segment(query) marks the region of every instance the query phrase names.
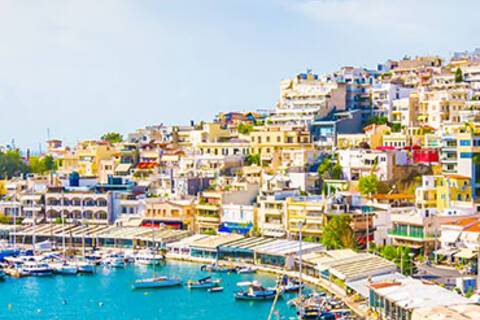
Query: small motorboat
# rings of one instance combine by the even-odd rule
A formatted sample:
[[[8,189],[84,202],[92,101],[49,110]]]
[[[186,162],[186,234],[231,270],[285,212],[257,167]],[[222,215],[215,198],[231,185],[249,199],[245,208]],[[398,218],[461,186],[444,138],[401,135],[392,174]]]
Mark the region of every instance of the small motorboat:
[[[236,272],[236,268],[233,267],[221,266],[217,264],[212,264],[208,265],[202,265],[201,268],[202,271],[205,271],[217,273],[231,273]]]
[[[213,288],[218,286],[221,281],[220,279],[213,279],[212,280],[210,276],[197,280],[188,280],[187,283],[187,287],[190,289],[208,289]]]
[[[252,274],[257,272],[257,268],[253,267],[247,266],[245,267],[240,267],[236,269],[236,272],[239,274]]]
[[[161,277],[156,277],[136,280],[133,285],[134,290],[135,289],[160,288],[169,287],[180,286],[181,284],[181,279],[177,278],[171,278],[164,276],[159,276]]]
[[[294,279],[287,277],[289,276],[283,275],[281,281],[280,286],[284,292],[288,293],[293,292],[297,292],[301,289],[300,288],[304,289],[305,285]]]
[[[224,287],[218,286],[214,287],[213,287],[209,289],[208,288],[208,292],[212,293],[216,293],[223,292],[224,291]]]
[[[66,275],[76,275],[78,271],[78,269],[75,265],[65,262],[63,263],[55,263],[51,264],[51,266],[55,274]]]
[[[53,274],[53,270],[47,263],[34,261],[28,261],[23,264],[22,268],[22,272],[28,275],[33,276],[39,277],[50,276]]]
[[[234,293],[235,300],[273,300],[277,294],[282,294],[276,289],[272,289],[264,288],[257,280],[252,282],[244,282],[236,284],[239,286],[248,286],[248,290],[242,290]]]

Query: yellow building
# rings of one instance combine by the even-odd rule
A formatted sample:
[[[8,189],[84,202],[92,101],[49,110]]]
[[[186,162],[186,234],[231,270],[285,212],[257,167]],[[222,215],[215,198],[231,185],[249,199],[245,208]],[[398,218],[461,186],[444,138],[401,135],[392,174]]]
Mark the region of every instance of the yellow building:
[[[302,222],[302,236],[305,237],[311,238],[311,240],[319,241],[322,233],[324,223],[326,223],[326,216],[324,212],[325,203],[322,197],[301,197],[297,198],[287,198],[285,204],[287,223],[287,230],[289,234],[298,239],[299,231],[299,222]]]
[[[218,229],[220,223],[220,219],[222,200],[223,196],[221,192],[207,192],[202,192],[199,196],[196,204],[195,205],[195,223],[194,227],[196,232],[201,233],[215,233]]]
[[[250,154],[259,154],[262,167],[263,166],[269,166],[274,169],[278,168],[284,161],[283,156],[290,153],[284,151],[304,151],[313,150],[314,148],[309,131],[302,127],[291,127],[265,126],[259,130],[251,132],[250,137]]]
[[[116,149],[107,142],[103,141],[83,141],[77,145],[76,154],[78,158],[78,174],[86,176],[97,176],[99,171],[101,161],[110,159],[116,155],[117,153]]]
[[[357,147],[362,143],[369,143],[369,136],[366,134],[338,134],[337,137],[337,147],[340,149],[356,148]]]
[[[439,211],[460,208],[473,208],[472,193],[472,188],[470,182],[470,178],[466,176],[456,175],[447,175],[425,176],[422,177],[422,186],[416,189],[416,204],[417,208],[432,211],[430,212]]]
[[[162,224],[166,225],[168,228],[179,229],[193,230],[194,218],[194,206],[193,201],[187,200],[166,200],[158,198],[150,198],[146,200],[145,207],[145,216],[144,223],[153,224],[157,225]]]

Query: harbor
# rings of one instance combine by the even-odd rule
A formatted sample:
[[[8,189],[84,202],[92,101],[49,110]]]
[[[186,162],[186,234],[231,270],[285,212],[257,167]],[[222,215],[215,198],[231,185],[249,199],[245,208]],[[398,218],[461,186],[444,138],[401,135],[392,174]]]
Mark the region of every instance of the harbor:
[[[277,293],[278,277],[255,269],[236,268],[222,271],[203,268],[202,264],[169,259],[160,263],[139,264],[133,256],[124,255],[125,265],[111,265],[106,258],[99,260],[94,273],[60,274],[54,271],[50,274],[25,274],[17,279],[8,276],[1,284],[3,292],[9,293],[0,297],[0,304],[7,306],[0,311],[0,318],[28,319],[32,318],[45,319],[55,319],[58,314],[75,316],[81,309],[85,319],[115,319],[119,316],[130,319],[161,319],[166,316],[175,315],[175,319],[191,319],[193,313],[196,319],[231,319],[230,314],[241,315],[245,319],[268,318],[271,310],[275,310],[273,319],[295,319],[298,310],[287,303],[297,298],[298,287],[283,287],[279,293],[278,299],[272,309],[272,297],[258,299],[249,297],[249,290],[242,291],[242,287],[253,288],[267,292]],[[179,279],[180,282],[161,289],[157,286],[141,288],[134,285],[141,279],[149,279],[154,276]],[[103,257],[121,256],[118,250],[114,253],[103,251]],[[316,292],[325,293],[312,287],[307,287],[304,292]],[[124,298],[132,307],[122,309]],[[246,294],[244,299],[237,298],[242,292]],[[35,256],[35,261],[40,261],[39,256]],[[212,288],[221,288],[221,290],[209,290]],[[346,317],[340,319],[353,319],[353,317]],[[205,285],[212,282],[211,287]],[[98,289],[92,291],[91,286]],[[342,301],[330,297],[338,302]],[[14,261],[7,258],[6,261]],[[186,279],[198,279],[197,281]]]

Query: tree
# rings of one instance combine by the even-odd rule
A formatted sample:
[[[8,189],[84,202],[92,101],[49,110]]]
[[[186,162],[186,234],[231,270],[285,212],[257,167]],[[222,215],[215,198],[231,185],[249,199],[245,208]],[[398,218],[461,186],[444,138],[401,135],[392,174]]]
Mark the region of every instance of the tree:
[[[321,243],[328,249],[337,249],[346,248],[355,249],[357,246],[354,231],[351,226],[352,218],[347,214],[342,214],[338,215],[335,215],[326,225],[323,230],[323,233],[321,239]]]
[[[250,165],[254,164],[259,166],[260,164],[260,154],[248,154],[245,159],[245,162],[249,165]]]
[[[373,124],[380,125],[384,125],[388,123],[388,118],[384,116],[374,116],[370,118],[365,122],[365,126],[366,126]]]
[[[51,155],[47,155],[43,157],[41,157],[31,156],[29,160],[29,171],[36,174],[43,174],[50,171],[54,171],[58,168],[55,161]]]
[[[380,187],[380,183],[376,175],[372,174],[368,175],[370,176],[365,176],[360,178],[359,181],[359,189],[362,195],[366,195],[378,193]]]
[[[8,150],[4,152],[0,151],[0,179],[8,179],[21,174],[28,172],[28,167],[18,150]]]
[[[241,134],[248,134],[253,130],[253,126],[249,124],[240,123],[238,126],[238,132]]]
[[[460,83],[464,81],[462,70],[459,68],[457,68],[455,72],[455,83]]]
[[[343,171],[341,166],[338,162],[334,164],[330,158],[329,157],[325,157],[319,166],[317,170],[319,174],[322,179],[342,179],[343,177]]]
[[[101,136],[101,139],[105,141],[107,141],[113,144],[114,143],[118,143],[123,141],[123,136],[119,133],[113,132],[109,132]]]

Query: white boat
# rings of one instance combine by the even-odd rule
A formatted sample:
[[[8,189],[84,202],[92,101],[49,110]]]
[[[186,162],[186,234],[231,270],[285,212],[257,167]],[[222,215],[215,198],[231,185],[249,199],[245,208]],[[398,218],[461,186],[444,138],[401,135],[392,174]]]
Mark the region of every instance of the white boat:
[[[161,255],[156,254],[150,250],[141,250],[135,257],[135,264],[140,265],[157,265],[161,264],[164,259],[165,258]]]
[[[54,263],[50,264],[51,267],[54,271],[54,273],[64,275],[76,275],[78,271],[78,269],[76,265],[65,262],[61,263],[62,262],[58,263]]]
[[[84,261],[80,260],[73,263],[76,266],[79,273],[90,274],[96,273],[95,272],[95,264],[94,262]]]
[[[237,273],[240,274],[250,274],[255,273],[257,272],[257,268],[248,266],[244,266],[246,267],[240,267],[236,269]]]
[[[124,268],[125,266],[125,260],[123,256],[119,255],[112,255],[105,258],[104,263],[106,265],[112,268]]]
[[[23,264],[21,268],[23,273],[27,274],[31,276],[50,276],[53,274],[53,270],[47,263],[34,261],[28,261]]]
[[[148,288],[155,288],[170,287],[177,286],[181,285],[181,279],[177,278],[171,278],[164,276],[159,276],[161,277],[156,277],[136,280],[133,285],[134,290],[135,289]]]

